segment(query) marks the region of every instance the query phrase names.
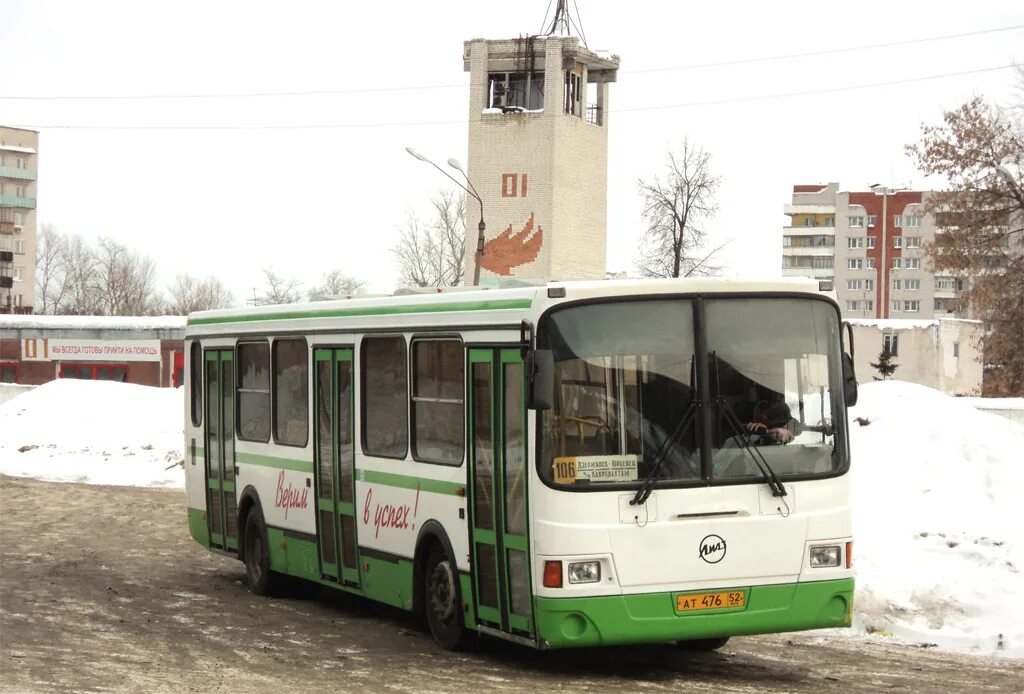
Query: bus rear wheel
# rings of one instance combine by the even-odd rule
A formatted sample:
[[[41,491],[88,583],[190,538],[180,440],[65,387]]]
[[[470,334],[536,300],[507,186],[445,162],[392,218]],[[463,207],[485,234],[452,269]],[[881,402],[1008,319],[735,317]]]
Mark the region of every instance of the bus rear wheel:
[[[430,550],[424,572],[424,602],[427,621],[431,633],[436,643],[446,650],[452,650],[460,647],[465,635],[465,628],[457,574],[454,563],[440,546],[435,544]]]
[[[258,508],[254,508],[247,516],[244,528],[243,536],[244,558],[247,582],[251,592],[257,595],[271,595],[276,586],[276,575],[271,571],[266,529],[261,512]]]
[[[717,650],[724,646],[728,642],[730,637],[718,637],[712,638],[686,640],[677,642],[677,646],[689,651],[700,652],[707,652]]]

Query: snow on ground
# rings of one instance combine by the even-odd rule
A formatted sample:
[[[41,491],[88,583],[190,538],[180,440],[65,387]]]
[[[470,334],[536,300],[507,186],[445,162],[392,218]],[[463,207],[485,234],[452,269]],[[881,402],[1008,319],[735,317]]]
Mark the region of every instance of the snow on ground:
[[[0,404],[0,473],[49,480],[111,485],[184,487],[184,470],[176,465],[183,457],[183,389],[159,388],[112,382],[59,379],[24,392]]]
[[[1024,515],[1021,511],[1021,496],[1024,492],[1024,426],[975,409],[969,404],[918,384],[889,381],[861,385],[858,405],[850,410],[854,523],[854,561],[858,584],[855,606],[855,627],[916,643],[932,643],[943,647],[1024,657]],[[857,418],[870,422],[861,427]]]
[[[859,634],[951,649],[1024,657],[1024,524],[1020,498],[1024,491],[1024,426],[998,416],[980,412],[969,403],[923,386],[896,381],[862,384],[859,404],[850,411],[856,578],[855,629],[827,632],[827,639]],[[115,383],[60,380],[23,392],[0,406],[0,473],[85,483],[184,487],[183,469],[173,465],[182,458],[183,391]]]

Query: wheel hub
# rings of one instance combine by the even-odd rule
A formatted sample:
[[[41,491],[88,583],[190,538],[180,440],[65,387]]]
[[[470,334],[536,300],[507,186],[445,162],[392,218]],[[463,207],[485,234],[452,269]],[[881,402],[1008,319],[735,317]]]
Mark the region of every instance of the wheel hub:
[[[442,561],[437,564],[432,572],[430,586],[430,601],[432,610],[437,617],[444,622],[448,622],[456,611],[454,577],[448,561]]]

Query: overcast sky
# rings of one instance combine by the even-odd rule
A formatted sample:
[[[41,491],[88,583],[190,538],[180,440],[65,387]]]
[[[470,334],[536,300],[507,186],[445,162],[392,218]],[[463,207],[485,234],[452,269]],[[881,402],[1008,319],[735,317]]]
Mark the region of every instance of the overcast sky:
[[[412,2],[73,2],[0,0],[0,123],[41,130],[38,218],[65,234],[112,237],[156,259],[165,284],[178,272],[220,276],[241,302],[261,285],[261,267],[313,283],[334,267],[368,281],[373,291],[391,290],[398,280],[390,249],[408,211],[427,212],[430,197],[447,179],[403,150],[410,145],[442,164],[450,156],[466,161],[468,74],[463,72],[462,41],[472,38],[508,38],[540,32],[549,0]],[[717,243],[732,239],[724,254],[730,274],[779,274],[783,211],[793,184],[839,181],[843,189],[864,190],[872,182],[927,187],[902,148],[919,137],[921,127],[976,94],[1004,104],[1014,97],[1014,70],[997,68],[1024,61],[1024,4],[1018,0],[811,2],[577,2],[588,47],[620,55],[619,81],[611,87],[609,127],[609,270],[630,269],[642,225],[636,182],[661,170],[668,149],[687,137],[711,152],[713,169],[723,177],[719,214],[709,226]],[[314,91],[345,93],[269,97],[145,99],[13,99],[8,97],[129,96]],[[715,66],[719,63],[912,41],[905,45]],[[241,128],[237,126],[309,126],[284,129]],[[945,40],[919,40],[984,31]]]

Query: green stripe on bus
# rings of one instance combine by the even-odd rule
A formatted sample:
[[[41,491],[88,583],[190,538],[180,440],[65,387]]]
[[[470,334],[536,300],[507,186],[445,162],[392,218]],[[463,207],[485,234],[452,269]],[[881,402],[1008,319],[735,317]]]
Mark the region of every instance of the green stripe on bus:
[[[190,326],[230,323],[285,320],[294,319],[374,316],[445,312],[485,311],[490,310],[529,309],[532,305],[532,299],[510,299],[443,304],[420,304],[392,306],[380,306],[363,308],[294,310],[271,313],[247,314],[202,318],[190,318],[186,323]]]
[[[313,472],[313,461],[288,459],[236,451],[235,456],[236,462],[261,466],[311,473]]]
[[[461,494],[465,493],[466,483],[454,483],[418,477],[368,470],[359,470],[358,475],[359,481],[363,482],[380,484],[388,486],[410,489],[419,487],[421,491],[447,495],[457,495],[461,489]]]

